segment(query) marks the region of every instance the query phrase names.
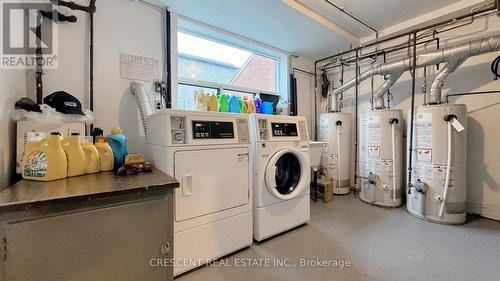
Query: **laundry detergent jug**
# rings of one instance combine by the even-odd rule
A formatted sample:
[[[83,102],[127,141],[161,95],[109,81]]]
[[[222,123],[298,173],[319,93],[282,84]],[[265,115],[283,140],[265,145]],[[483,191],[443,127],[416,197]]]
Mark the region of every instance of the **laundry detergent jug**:
[[[249,98],[248,104],[249,108],[249,113],[256,113],[256,111],[255,102],[253,98]]]
[[[62,142],[62,146],[66,154],[67,159],[68,163],[68,169],[67,176],[70,177],[82,175],[86,173],[86,166],[87,164],[85,152],[81,146],[79,133],[72,133],[71,135],[64,138]]]
[[[26,133],[26,140],[23,157],[28,154],[35,148],[38,146],[40,141],[46,137],[46,134],[42,132],[29,132],[31,133]]]
[[[48,181],[66,178],[67,174],[67,162],[66,155],[62,147],[61,142],[62,138],[59,132],[52,132],[49,136],[36,143],[37,144],[31,143],[31,150],[27,153],[25,155],[23,159],[23,164],[22,175],[25,180]]]
[[[263,113],[263,104],[262,100],[258,97],[256,97],[254,101],[256,112],[257,113]]]
[[[230,97],[229,102],[229,112],[234,113],[238,113],[240,112],[240,108],[239,104],[238,97],[233,95],[233,96]]]
[[[127,137],[123,134],[121,129],[118,127],[113,127],[111,130],[111,134],[107,136],[108,143],[112,149],[113,154],[114,158],[114,168],[117,169],[121,167],[123,165],[124,161],[126,155],[128,155],[127,146]]]
[[[97,137],[95,145],[99,153],[99,161],[100,171],[109,171],[113,170],[114,164],[114,159],[113,152],[111,147],[108,143],[105,137]]]
[[[250,110],[248,97],[246,96],[245,95],[242,99],[244,104],[244,112],[248,114],[251,113]]]
[[[86,136],[81,142],[81,146],[85,154],[86,160],[86,173],[89,174],[95,173],[99,172],[99,153],[96,147],[92,142],[92,138],[91,137],[87,138]]]
[[[196,110],[199,111],[207,111],[208,107],[208,101],[206,93],[203,91],[199,91],[195,93],[196,105]]]
[[[219,112],[229,112],[229,101],[227,95],[223,94],[221,94],[218,96]]]
[[[208,110],[210,111],[214,111],[214,112],[218,111],[218,103],[217,96],[215,95],[209,95],[208,98]]]
[[[239,96],[237,97],[239,108],[239,113],[245,113],[245,107],[244,102],[241,96]]]

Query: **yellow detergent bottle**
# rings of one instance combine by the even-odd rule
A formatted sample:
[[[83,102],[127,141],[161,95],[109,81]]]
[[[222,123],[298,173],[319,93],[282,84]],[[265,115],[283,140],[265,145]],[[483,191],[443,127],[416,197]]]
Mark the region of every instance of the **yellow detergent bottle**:
[[[71,136],[68,136],[63,139],[62,146],[66,154],[68,162],[68,172],[67,176],[70,177],[84,175],[86,172],[86,156],[84,151],[80,143],[80,137],[79,133],[72,133]]]
[[[208,98],[208,110],[211,111],[217,112],[218,110],[218,102],[217,97],[214,93],[214,95],[210,95],[206,98]]]
[[[67,162],[66,155],[62,147],[61,142],[62,138],[59,132],[52,132],[51,135],[43,139],[36,144],[31,144],[30,151],[24,155],[22,174],[24,179],[40,181],[48,181],[66,178],[67,174]]]
[[[113,170],[114,164],[114,159],[113,152],[110,145],[108,143],[105,137],[97,137],[95,145],[99,154],[99,161],[100,171],[109,171]]]
[[[99,153],[96,147],[93,143],[91,138],[84,138],[81,142],[81,146],[84,152],[85,152],[86,162],[86,173],[89,174],[95,173],[99,172]]]
[[[30,153],[32,150],[38,146],[40,141],[46,137],[46,134],[41,132],[33,132],[35,131],[26,134],[26,140],[23,157]]]
[[[253,98],[249,98],[249,113],[256,113],[256,107],[254,101],[254,99]]]

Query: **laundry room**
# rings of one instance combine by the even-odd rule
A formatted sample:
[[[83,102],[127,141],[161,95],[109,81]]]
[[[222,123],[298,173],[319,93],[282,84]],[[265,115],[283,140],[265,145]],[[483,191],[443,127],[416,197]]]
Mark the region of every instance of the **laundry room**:
[[[500,106],[500,0],[354,0],[0,0],[0,281],[175,280],[384,280],[468,280],[496,281],[500,275],[500,132],[498,125]]]

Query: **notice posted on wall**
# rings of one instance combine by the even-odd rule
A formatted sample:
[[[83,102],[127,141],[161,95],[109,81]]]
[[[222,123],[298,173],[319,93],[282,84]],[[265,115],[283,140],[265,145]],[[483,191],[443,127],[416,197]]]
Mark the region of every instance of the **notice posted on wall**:
[[[159,81],[159,61],[155,59],[127,54],[120,54],[120,74],[122,79],[136,80],[148,82]]]

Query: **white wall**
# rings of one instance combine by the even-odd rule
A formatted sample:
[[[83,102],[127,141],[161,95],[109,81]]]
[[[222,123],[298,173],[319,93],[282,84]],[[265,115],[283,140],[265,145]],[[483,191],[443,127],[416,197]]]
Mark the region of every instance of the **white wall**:
[[[481,214],[486,217],[500,220],[500,167],[500,146],[500,131],[498,127],[498,113],[500,109],[500,94],[498,95],[485,95],[452,99],[453,103],[465,103],[468,107],[468,166],[467,180],[468,192],[468,212]],[[453,93],[500,89],[500,80],[493,82],[490,67],[492,61],[500,52],[469,58],[456,72],[452,74],[444,86],[443,93]],[[479,19],[472,25],[442,34],[441,47],[453,45],[455,43],[500,33],[500,18],[493,16],[486,19]],[[391,89],[395,99],[391,104],[392,108],[402,109],[406,112],[410,109],[411,91],[412,82],[410,75],[407,71]],[[360,112],[370,110],[369,98],[371,93],[371,82],[369,78],[360,84]],[[345,93],[344,112],[354,113],[354,87]],[[417,89],[416,106],[423,105],[423,95],[419,93],[423,82],[423,69],[418,69],[417,74]],[[428,83],[429,87],[438,72],[434,66],[429,68]],[[354,77],[353,67],[348,67],[345,74],[345,81]],[[381,85],[382,79],[377,77],[374,84],[376,89]],[[339,73],[335,72],[334,77],[338,86]],[[361,70],[365,70],[371,65],[364,63]],[[326,103],[323,99],[321,108],[324,112]],[[353,130],[353,140],[355,131]],[[354,169],[352,173],[354,178]]]
[[[94,109],[95,119],[94,126],[104,129],[105,135],[109,133],[112,126],[120,126],[128,137],[128,146],[130,152],[145,152],[145,139],[134,96],[130,93],[129,86],[131,81],[120,78],[120,54],[124,53],[157,59],[160,64],[159,75],[161,71],[163,59],[162,39],[163,17],[160,12],[150,7],[132,0],[107,0],[97,2],[97,11],[95,15],[94,60]],[[44,80],[44,94],[47,95],[58,90],[64,90],[79,98],[88,108],[89,102],[89,85],[88,64],[89,24],[88,17],[84,13],[68,11],[78,17],[78,22],[73,24],[59,24],[59,69],[48,72]],[[88,3],[84,0],[80,0],[79,3]]]
[[[9,114],[14,108],[14,102],[26,95],[26,72],[22,70],[0,70],[0,153],[0,191],[11,184],[11,177],[15,169],[15,128],[14,123],[10,119]]]

